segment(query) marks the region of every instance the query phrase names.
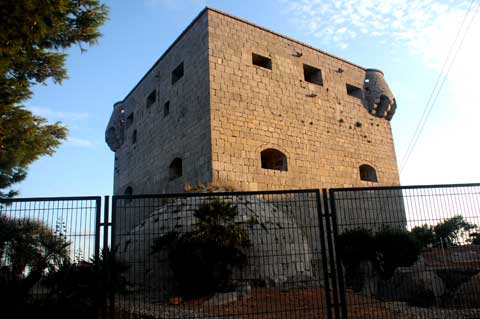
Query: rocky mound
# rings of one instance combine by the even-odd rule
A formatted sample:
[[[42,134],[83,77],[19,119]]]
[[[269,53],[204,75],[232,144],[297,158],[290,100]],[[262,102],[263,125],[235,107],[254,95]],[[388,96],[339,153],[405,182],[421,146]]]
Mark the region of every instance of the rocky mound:
[[[291,288],[297,282],[304,284],[306,279],[314,277],[311,264],[312,254],[306,238],[292,216],[288,216],[272,204],[254,195],[232,196],[225,200],[233,203],[237,206],[239,213],[238,222],[246,222],[254,218],[258,223],[245,226],[251,243],[248,255],[248,264],[241,272],[234,274],[234,279],[241,282],[260,283],[270,286],[282,286],[287,285]],[[166,252],[152,254],[151,248],[155,239],[160,237],[171,231],[189,232],[195,222],[194,211],[210,198],[203,197],[189,197],[173,199],[156,209],[142,222],[131,230],[127,236],[122,236],[116,240],[120,257],[126,260],[130,266],[128,280],[135,285],[137,291],[141,289],[155,298],[168,291],[174,287],[173,274],[168,264],[168,258]]]

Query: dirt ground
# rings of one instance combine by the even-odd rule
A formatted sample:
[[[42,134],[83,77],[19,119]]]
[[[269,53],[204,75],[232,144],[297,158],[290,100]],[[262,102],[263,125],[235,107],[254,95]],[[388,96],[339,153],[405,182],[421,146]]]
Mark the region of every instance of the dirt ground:
[[[254,288],[248,298],[241,298],[237,300],[223,305],[213,306],[206,303],[194,302],[190,302],[189,307],[214,317],[220,317],[224,316],[229,317],[247,319],[284,319],[289,318],[308,319],[327,318],[327,308],[324,288],[318,288],[302,289],[285,291],[269,288]],[[383,304],[375,299],[348,292],[347,295],[347,302],[349,306],[348,318],[353,319],[409,319],[389,309]]]

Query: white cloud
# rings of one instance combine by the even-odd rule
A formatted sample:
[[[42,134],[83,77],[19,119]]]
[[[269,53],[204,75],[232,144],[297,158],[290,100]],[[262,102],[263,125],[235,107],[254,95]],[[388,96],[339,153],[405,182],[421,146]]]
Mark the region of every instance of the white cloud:
[[[426,0],[420,1],[398,0],[381,1],[363,0],[327,0],[323,1],[311,0],[300,0],[285,2],[289,8],[289,12],[293,14],[293,18],[297,24],[326,43],[333,43],[341,47],[359,37],[387,37],[393,45],[404,45],[406,42],[413,51],[422,54],[421,50],[427,46],[431,36],[437,34],[443,38],[444,42],[457,28],[469,3],[469,0],[448,0],[440,1]],[[334,28],[333,32],[325,32],[330,30]]]
[[[81,120],[85,119],[89,117],[89,113],[85,112],[70,112],[56,111],[50,108],[32,106],[27,108],[35,115],[43,117],[49,119],[47,120],[55,121],[59,120],[64,121],[69,121]]]
[[[96,146],[95,142],[86,139],[73,137],[68,137],[66,144],[78,147],[85,148],[93,148]]]
[[[394,133],[395,141],[402,141],[396,145],[399,163],[403,157],[413,132],[405,131],[405,121],[416,121],[422,112],[430,91],[422,92],[415,91],[415,72],[424,72],[428,70],[439,73],[470,5],[473,5],[463,27],[462,35],[480,4],[477,0],[424,0],[420,1],[398,0],[379,1],[369,0],[292,0],[284,1],[293,15],[294,22],[310,34],[316,36],[321,42],[344,49],[355,42],[360,43],[364,40],[372,40],[385,43],[385,48],[390,50],[391,62],[408,65],[411,59],[417,59],[415,65],[423,65],[423,70],[413,70],[410,83],[402,83],[398,84],[394,74],[389,74],[391,87],[409,88],[403,92],[417,95],[415,105],[399,105],[399,115],[394,119],[394,125],[397,129]],[[478,83],[477,78],[480,73],[480,12],[478,12],[452,67],[430,118],[402,175],[402,183],[409,184],[464,182],[480,181],[480,171],[477,166],[480,155],[478,122],[480,118],[480,108],[478,104]],[[408,57],[396,54],[398,48],[404,48],[412,55]],[[447,62],[452,62],[453,54]],[[400,102],[403,97],[397,96]]]

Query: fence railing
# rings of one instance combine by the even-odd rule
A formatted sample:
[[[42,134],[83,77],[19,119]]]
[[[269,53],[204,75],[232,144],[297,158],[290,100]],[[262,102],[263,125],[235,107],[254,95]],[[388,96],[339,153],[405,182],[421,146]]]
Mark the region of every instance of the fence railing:
[[[267,315],[271,318],[322,317],[327,314],[328,308],[323,286],[326,256],[322,234],[319,226],[320,196],[318,189],[297,191],[206,193],[196,193],[169,195],[113,196],[113,242],[119,258],[126,261],[130,266],[126,276],[131,286],[129,295],[118,296],[116,303],[117,313],[134,312],[138,314],[163,317],[172,312],[180,316],[259,318]]]
[[[345,189],[254,192],[224,192],[120,196],[106,197],[102,205],[101,197],[11,199],[0,201],[0,301],[17,315],[27,308],[42,316],[39,306],[53,301],[57,312],[68,311],[80,315],[87,309],[110,318],[421,318],[443,317],[476,318],[480,313],[480,184],[404,187],[349,188]],[[111,252],[101,252],[109,246]]]
[[[76,265],[89,262],[100,256],[100,219],[101,197],[60,197],[58,198],[40,198],[0,199],[0,299],[5,306],[1,308],[15,315],[24,315],[35,313],[41,316],[37,310],[43,305],[58,297],[57,293],[61,282],[65,283],[71,277],[67,276],[67,268],[71,265]],[[25,307],[26,301],[36,306]]]
[[[367,310],[381,318],[395,318],[400,314],[407,316],[421,315],[426,318],[438,317],[440,313],[461,316],[465,311],[471,315],[472,310],[461,310],[480,306],[480,209],[480,184],[451,185],[334,189],[329,190],[331,207],[336,218],[338,235],[336,242],[337,254],[345,270],[344,283],[346,287],[345,300],[349,318],[358,316]]]

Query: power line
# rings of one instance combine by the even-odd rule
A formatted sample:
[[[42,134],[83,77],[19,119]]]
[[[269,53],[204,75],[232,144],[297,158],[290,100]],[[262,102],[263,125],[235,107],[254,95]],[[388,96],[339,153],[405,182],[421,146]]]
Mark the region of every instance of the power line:
[[[447,71],[443,74],[446,65],[450,58],[450,56],[460,35],[464,25],[475,1],[476,0],[472,0],[459,28],[445,60],[442,66],[441,70],[429,97],[411,140],[408,146],[401,165],[400,172],[405,168],[410,157],[413,152],[431,113],[438,97],[452,67],[462,46],[468,32],[476,16],[480,7],[480,3],[476,8],[474,13],[462,37],[451,61],[447,68]],[[440,81],[440,86],[436,89]]]

